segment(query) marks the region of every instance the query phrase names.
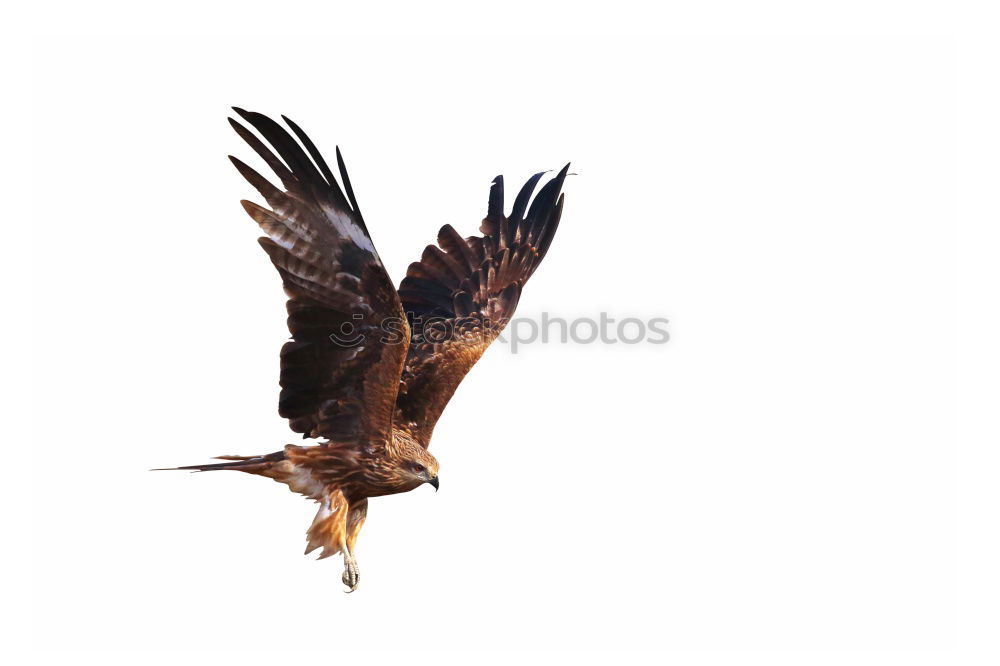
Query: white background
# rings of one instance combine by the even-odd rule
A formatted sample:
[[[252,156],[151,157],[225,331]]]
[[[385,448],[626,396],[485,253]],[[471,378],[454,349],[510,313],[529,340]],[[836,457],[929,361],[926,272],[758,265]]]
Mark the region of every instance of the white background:
[[[916,663],[968,663],[988,657],[990,617],[968,610],[968,597],[997,576],[967,577],[985,545],[964,508],[978,503],[957,466],[970,464],[955,427],[970,404],[956,398],[953,345],[963,354],[962,282],[976,279],[953,245],[968,241],[965,164],[956,164],[981,87],[996,81],[969,76],[972,37],[958,36],[954,16],[905,5],[870,10],[883,28],[832,9],[741,24],[731,12],[673,25],[664,14],[605,26],[601,14],[565,9],[565,34],[548,35],[559,12],[499,6],[452,11],[444,24],[385,10],[385,30],[324,29],[344,19],[333,7],[314,7],[281,30],[214,30],[200,18],[119,17],[84,31],[69,11],[54,16],[31,47],[32,192],[32,460],[30,644],[38,661],[86,657],[215,661],[337,660],[347,648],[398,659],[459,663],[503,649],[537,657],[546,651],[638,651],[631,659],[729,663]],[[300,555],[314,507],[269,481],[237,474],[149,473],[149,467],[196,463],[222,453],[265,454],[294,439],[276,412],[277,352],[286,335],[280,281],[254,241],[258,230],[236,203],[255,194],[224,157],[252,155],[224,122],[230,104],[295,119],[329,157],[340,144],[374,241],[396,281],[445,221],[471,234],[483,216],[491,177],[504,172],[510,190],[535,171],[573,162],[563,221],[552,251],[522,297],[518,315],[668,317],[669,345],[540,345],[491,349],[463,384],[434,433],[443,488],[374,500],[358,547],[363,580],[357,594],[341,594],[339,557],[318,563]]]

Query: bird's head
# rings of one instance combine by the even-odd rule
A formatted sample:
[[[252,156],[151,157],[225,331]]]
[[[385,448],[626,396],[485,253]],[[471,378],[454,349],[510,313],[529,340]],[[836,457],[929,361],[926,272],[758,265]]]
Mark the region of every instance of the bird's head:
[[[404,484],[412,489],[427,482],[437,490],[439,486],[438,475],[439,463],[425,448],[414,442],[405,442],[400,453],[402,454],[395,465],[397,474],[402,480]]]

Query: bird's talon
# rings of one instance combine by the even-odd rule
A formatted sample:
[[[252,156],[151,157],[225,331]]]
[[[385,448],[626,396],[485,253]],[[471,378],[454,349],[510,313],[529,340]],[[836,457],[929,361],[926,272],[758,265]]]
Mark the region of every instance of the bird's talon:
[[[360,573],[356,561],[353,557],[345,557],[345,569],[342,578],[343,584],[349,588],[345,593],[351,593],[357,589],[360,579]]]

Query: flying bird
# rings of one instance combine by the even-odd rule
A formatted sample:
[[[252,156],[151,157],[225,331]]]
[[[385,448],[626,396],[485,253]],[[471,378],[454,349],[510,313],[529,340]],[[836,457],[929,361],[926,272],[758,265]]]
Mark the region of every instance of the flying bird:
[[[287,322],[291,337],[280,350],[280,392],[278,410],[294,432],[319,442],[309,445],[288,444],[280,451],[258,456],[218,456],[225,462],[172,468],[197,471],[233,470],[270,478],[321,505],[307,533],[307,554],[321,548],[320,559],[341,553],[344,561],[343,583],[353,592],[361,580],[354,547],[367,514],[368,498],[406,492],[425,484],[439,488],[439,463],[428,450],[434,427],[459,384],[512,317],[523,288],[548,251],[559,223],[565,197],[561,192],[569,164],[534,193],[545,172],[532,175],[516,195],[510,214],[505,216],[503,176],[494,178],[479,236],[463,237],[449,224],[439,230],[436,243],[427,246],[396,289],[385,270],[360,211],[339,147],[335,150],[340,183],[309,137],[292,121],[282,116],[292,134],[266,115],[233,108],[263,139],[232,117],[229,124],[280,180],[279,188],[241,160],[229,156],[238,171],[262,195],[267,207],[243,200],[244,209],[266,234],[258,241],[280,275],[287,298]]]

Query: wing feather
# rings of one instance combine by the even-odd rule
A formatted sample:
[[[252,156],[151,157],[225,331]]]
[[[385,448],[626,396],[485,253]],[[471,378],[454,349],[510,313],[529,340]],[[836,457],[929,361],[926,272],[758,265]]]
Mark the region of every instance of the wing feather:
[[[358,450],[386,444],[391,438],[391,423],[406,347],[384,342],[387,321],[405,321],[399,298],[379,258],[360,213],[339,149],[337,153],[338,168],[347,196],[316,147],[296,123],[283,118],[299,141],[273,120],[261,114],[235,109],[236,113],[258,131],[271,148],[247,128],[231,118],[230,124],[282,182],[283,191],[241,160],[230,157],[239,172],[263,197],[270,209],[248,201],[241,202],[249,215],[268,234],[259,241],[280,275],[287,295],[288,327],[292,337],[281,349],[279,413],[288,420],[292,430],[306,436],[328,438],[331,442]]]
[[[424,445],[428,445],[435,424],[460,382],[502,330],[514,313],[523,287],[547,253],[562,211],[562,188],[568,169],[568,164],[530,199],[545,172],[533,175],[517,193],[510,216],[504,216],[504,180],[498,175],[491,187],[487,212],[480,228],[483,236],[463,238],[448,224],[439,231],[437,245],[426,246],[419,262],[411,264],[399,288],[399,294],[410,324],[411,338],[395,408],[394,422],[415,432]]]

